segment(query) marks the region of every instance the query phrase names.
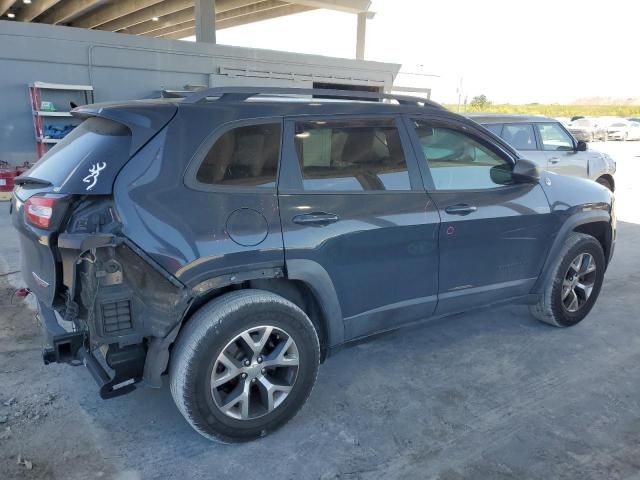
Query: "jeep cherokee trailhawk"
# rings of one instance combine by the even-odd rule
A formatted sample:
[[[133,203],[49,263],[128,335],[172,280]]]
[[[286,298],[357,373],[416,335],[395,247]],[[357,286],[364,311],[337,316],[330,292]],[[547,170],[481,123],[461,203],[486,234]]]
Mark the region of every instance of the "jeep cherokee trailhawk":
[[[72,112],[84,121],[17,181],[11,204],[13,223],[20,236],[23,278],[36,298],[47,341],[44,362],[83,363],[95,378],[103,398],[129,393],[139,383],[158,388],[166,372],[177,407],[194,429],[208,438],[228,442],[250,440],[269,433],[294,416],[311,392],[320,362],[345,343],[423,319],[505,302],[527,303],[536,319],[561,328],[579,323],[594,306],[615,244],[613,193],[592,181],[545,172],[486,129],[427,100],[371,93],[265,88],[216,88],[185,97],[82,106]]]

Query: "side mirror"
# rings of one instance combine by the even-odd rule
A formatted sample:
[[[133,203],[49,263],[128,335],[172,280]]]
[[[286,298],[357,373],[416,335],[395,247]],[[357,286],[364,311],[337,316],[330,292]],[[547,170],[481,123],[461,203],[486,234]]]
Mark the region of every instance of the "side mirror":
[[[586,151],[588,147],[587,148],[587,143],[584,141],[580,140],[577,142],[576,151]]]
[[[536,163],[526,159],[519,159],[515,164],[513,168],[512,177],[515,182],[520,183],[534,183],[539,181],[540,177],[540,169]]]

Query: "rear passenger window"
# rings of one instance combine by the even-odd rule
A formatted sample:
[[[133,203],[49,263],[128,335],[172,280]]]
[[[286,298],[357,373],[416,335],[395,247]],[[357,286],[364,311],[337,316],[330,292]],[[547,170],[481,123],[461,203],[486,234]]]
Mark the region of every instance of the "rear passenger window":
[[[501,137],[513,147],[519,150],[536,150],[536,144],[534,131],[532,124],[505,124]]]
[[[281,127],[279,123],[237,127],[219,136],[204,158],[196,174],[196,180],[202,184],[246,187],[275,188],[280,146]]]
[[[354,120],[350,121],[313,121],[296,123],[295,143],[303,179],[304,190],[345,191],[403,191],[411,189],[407,166],[398,131],[393,120]]]

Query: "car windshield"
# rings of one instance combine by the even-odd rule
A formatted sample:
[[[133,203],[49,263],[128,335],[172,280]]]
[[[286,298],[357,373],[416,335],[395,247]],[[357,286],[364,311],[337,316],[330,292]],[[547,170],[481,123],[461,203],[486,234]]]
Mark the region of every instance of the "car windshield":
[[[588,119],[583,119],[574,120],[573,125],[578,126],[590,127],[591,123]]]

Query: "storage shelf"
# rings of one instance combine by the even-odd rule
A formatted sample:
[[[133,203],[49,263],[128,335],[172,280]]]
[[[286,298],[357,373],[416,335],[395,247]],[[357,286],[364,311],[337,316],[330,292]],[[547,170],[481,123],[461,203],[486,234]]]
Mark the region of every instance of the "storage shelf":
[[[89,85],[79,85],[61,84],[42,82],[37,81],[29,85],[32,87],[41,89],[58,90],[64,90],[87,91],[93,91],[93,87]]]
[[[72,117],[71,113],[62,111],[33,111],[33,114],[38,116],[51,117]]]
[[[28,86],[36,144],[36,153],[38,159],[42,158],[52,145],[59,143],[63,139],[53,138],[45,138],[46,132],[57,134],[46,128],[52,123],[65,123],[64,132],[69,133],[68,127],[75,127],[80,119],[72,115],[70,111],[42,110],[43,104],[47,107],[53,107],[54,103],[47,97],[52,96],[58,105],[80,104],[85,105],[94,103],[94,88],[90,85],[64,84],[35,81]],[[78,101],[80,96],[84,97],[84,102]],[[53,118],[60,118],[60,122],[54,122]],[[65,103],[60,99],[66,97]],[[74,117],[74,121],[66,120]]]

